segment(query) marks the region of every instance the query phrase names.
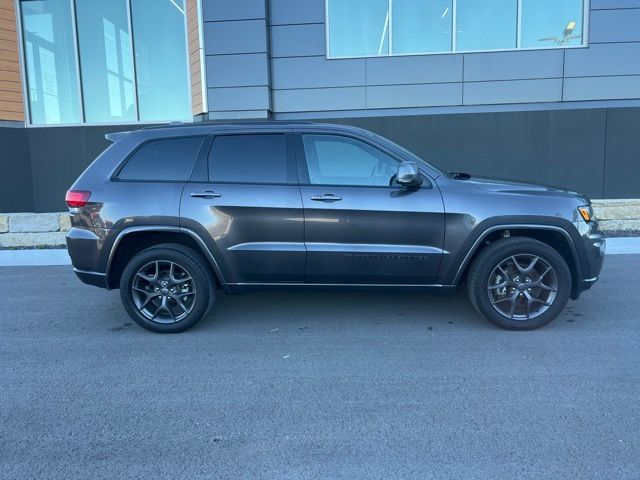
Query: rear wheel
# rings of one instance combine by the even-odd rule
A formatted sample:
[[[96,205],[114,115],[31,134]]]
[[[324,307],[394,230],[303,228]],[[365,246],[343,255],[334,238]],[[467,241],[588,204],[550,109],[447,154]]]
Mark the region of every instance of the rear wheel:
[[[120,286],[121,299],[125,308],[133,320],[141,326],[152,331],[162,333],[177,333],[189,329],[202,319],[214,298],[213,282],[210,274],[204,263],[204,259],[192,249],[176,244],[163,244],[145,250],[134,256],[124,269]]]
[[[479,254],[471,266],[468,276],[468,293],[471,301],[478,312],[491,322],[503,328],[514,330],[528,330],[541,327],[553,321],[561,312],[568,301],[571,289],[571,277],[569,268],[565,260],[556,250],[545,244],[534,239],[513,237],[494,242]]]

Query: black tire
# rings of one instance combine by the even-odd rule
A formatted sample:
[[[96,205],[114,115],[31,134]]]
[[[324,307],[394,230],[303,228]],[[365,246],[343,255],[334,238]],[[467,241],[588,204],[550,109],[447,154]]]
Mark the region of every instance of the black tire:
[[[467,278],[468,295],[475,309],[485,318],[499,327],[510,330],[530,330],[539,328],[553,321],[563,310],[569,298],[572,287],[571,273],[565,260],[557,251],[548,245],[534,239],[523,237],[511,237],[498,240],[485,248],[472,262]],[[532,271],[523,273],[532,265]]]
[[[133,257],[124,269],[120,284],[120,293],[122,302],[127,312],[136,323],[144,328],[157,333],[179,333],[191,328],[203,318],[214,301],[214,280],[202,256],[194,250],[178,244],[161,244],[142,251]]]

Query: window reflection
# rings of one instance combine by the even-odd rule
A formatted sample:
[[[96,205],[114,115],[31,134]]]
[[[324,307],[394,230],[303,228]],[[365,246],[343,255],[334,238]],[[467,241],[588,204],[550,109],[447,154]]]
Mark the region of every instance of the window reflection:
[[[127,4],[126,0],[114,0],[98,3],[93,0],[76,0],[76,7],[85,118],[89,122],[136,121],[131,41],[128,23]]]
[[[392,53],[404,54],[413,53],[439,52],[450,51],[452,47],[452,0],[394,0],[392,4],[393,8],[392,14],[393,26]]]
[[[528,48],[537,47],[545,47],[579,45],[583,43],[583,0],[522,0],[522,47]]]
[[[21,9],[26,62],[26,71],[30,114],[33,122],[42,124],[79,123],[81,118],[73,33],[71,19],[71,6],[68,0],[24,1]]]
[[[583,20],[585,6],[583,0],[327,0],[327,14],[328,56],[334,58],[391,55],[405,55],[460,51],[464,52],[576,46],[584,45]]]
[[[512,49],[516,47],[517,35],[517,0],[457,0],[457,50],[463,51],[470,50]]]
[[[356,56],[373,56],[389,54],[389,0],[328,0],[329,14],[330,55],[335,57]]]
[[[186,43],[186,25],[184,0],[131,0],[138,101],[140,120],[150,121],[173,120],[185,120],[191,118],[189,90],[189,82]]]

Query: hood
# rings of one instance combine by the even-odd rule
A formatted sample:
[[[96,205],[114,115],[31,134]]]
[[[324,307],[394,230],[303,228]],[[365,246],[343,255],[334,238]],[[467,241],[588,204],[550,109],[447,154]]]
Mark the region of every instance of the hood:
[[[576,192],[568,191],[553,187],[519,182],[484,178],[471,177],[466,182],[484,190],[500,193],[506,193],[531,195],[550,196],[582,197],[582,195]]]

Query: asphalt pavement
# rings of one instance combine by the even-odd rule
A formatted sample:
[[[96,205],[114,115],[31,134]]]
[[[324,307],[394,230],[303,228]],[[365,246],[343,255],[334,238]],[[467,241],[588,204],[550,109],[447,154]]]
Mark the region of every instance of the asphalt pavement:
[[[188,333],[168,336],[149,333],[129,321],[117,294],[81,284],[68,267],[0,267],[0,479],[112,479],[116,478],[307,479],[415,478],[423,479],[640,479],[640,255],[608,256],[600,282],[549,326],[533,332],[506,332],[487,323],[472,310],[463,291],[446,299],[410,292],[263,292],[237,296],[220,295],[211,315]]]

